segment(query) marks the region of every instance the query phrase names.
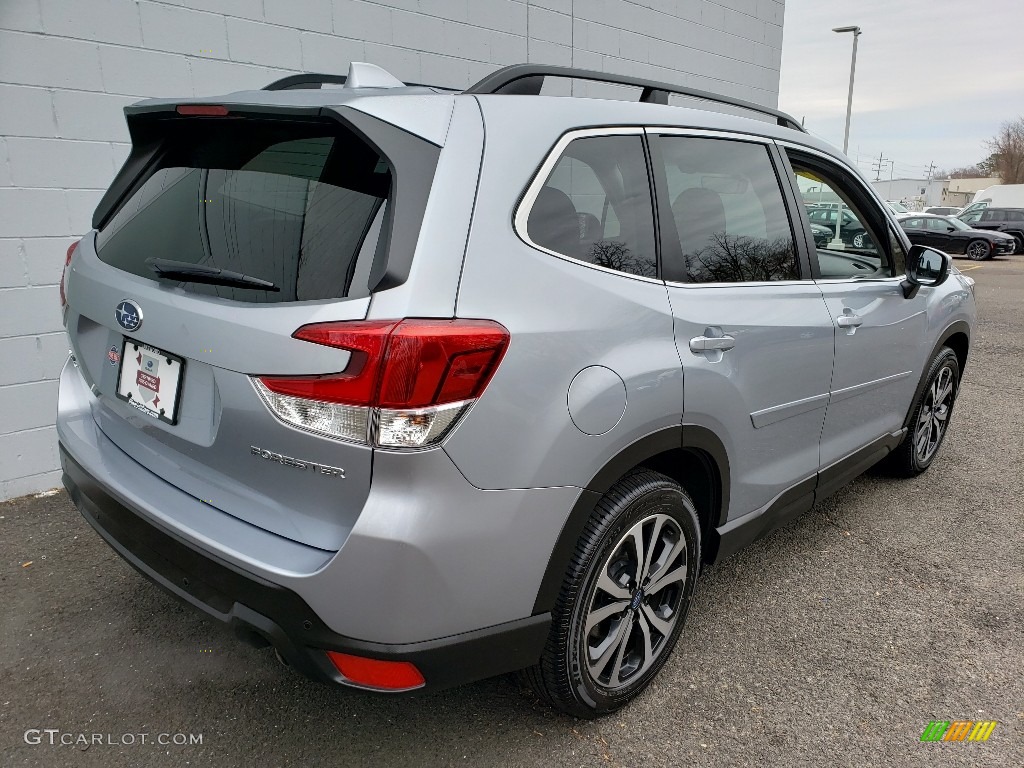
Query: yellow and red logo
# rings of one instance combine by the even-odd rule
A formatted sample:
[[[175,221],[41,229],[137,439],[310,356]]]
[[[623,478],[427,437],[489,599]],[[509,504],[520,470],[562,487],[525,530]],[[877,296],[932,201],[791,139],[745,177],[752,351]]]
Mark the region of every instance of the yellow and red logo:
[[[997,721],[931,721],[926,727],[920,737],[920,741],[932,742],[943,741],[987,741],[995,728]]]

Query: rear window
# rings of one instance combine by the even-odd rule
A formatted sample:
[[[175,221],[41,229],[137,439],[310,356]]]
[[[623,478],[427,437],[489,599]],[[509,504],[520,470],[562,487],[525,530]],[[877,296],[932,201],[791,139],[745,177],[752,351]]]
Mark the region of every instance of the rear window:
[[[181,282],[183,290],[245,302],[268,303],[368,296],[368,280],[387,213],[393,177],[387,160],[361,139],[340,125],[292,121],[224,120],[175,120],[158,159],[119,210],[96,236],[97,253],[102,261],[131,273],[153,279],[157,277],[145,260],[156,258],[223,269],[272,282],[280,291]]]

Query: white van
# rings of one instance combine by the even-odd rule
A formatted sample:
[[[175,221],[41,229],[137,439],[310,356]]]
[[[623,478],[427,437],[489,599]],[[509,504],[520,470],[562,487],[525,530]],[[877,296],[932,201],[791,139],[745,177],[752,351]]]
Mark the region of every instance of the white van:
[[[1003,207],[1024,207],[1024,184],[1002,185],[997,184],[981,190],[975,194],[973,201],[957,215],[961,216],[972,211],[986,208],[990,206]]]

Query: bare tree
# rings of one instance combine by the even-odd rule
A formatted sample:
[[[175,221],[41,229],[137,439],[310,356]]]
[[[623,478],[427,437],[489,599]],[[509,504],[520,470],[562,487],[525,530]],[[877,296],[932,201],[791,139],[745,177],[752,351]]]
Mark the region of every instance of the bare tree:
[[[611,269],[632,274],[652,277],[656,276],[656,264],[653,258],[645,257],[635,254],[622,242],[610,240],[600,240],[593,243],[588,254],[591,263]]]
[[[988,176],[979,166],[976,165],[972,166],[956,168],[939,175],[940,178],[960,179],[971,178],[982,178]]]
[[[1005,184],[1015,184],[1024,183],[1024,117],[1019,117],[1014,120],[1004,123],[995,137],[987,144],[995,156],[996,166],[1001,181]]]
[[[691,282],[735,282],[797,279],[795,256],[792,238],[783,237],[771,242],[763,238],[729,235],[724,232],[716,232],[709,239],[708,245],[691,255],[687,255],[687,265]]]

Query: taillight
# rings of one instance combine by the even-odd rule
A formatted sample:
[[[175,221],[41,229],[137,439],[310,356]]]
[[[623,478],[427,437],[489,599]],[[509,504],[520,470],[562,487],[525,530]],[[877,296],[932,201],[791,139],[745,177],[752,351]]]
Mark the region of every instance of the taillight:
[[[272,412],[289,424],[333,437],[370,443],[379,447],[422,448],[437,444],[483,392],[507,348],[510,337],[508,330],[496,322],[483,320],[410,320],[394,321],[360,321],[305,325],[293,334],[295,338],[349,351],[351,356],[345,370],[338,374],[298,377],[256,376],[253,382]]]
[[[66,252],[66,256],[59,285],[60,304],[62,309],[66,307],[67,304],[65,286],[66,273],[74,252],[82,240],[78,240],[70,245]]]

